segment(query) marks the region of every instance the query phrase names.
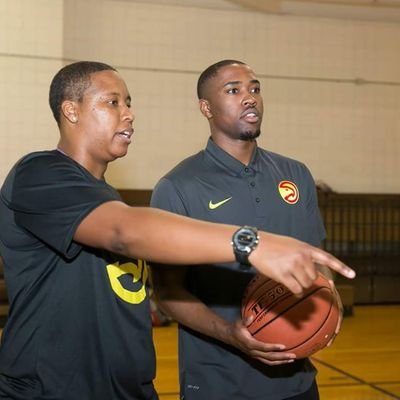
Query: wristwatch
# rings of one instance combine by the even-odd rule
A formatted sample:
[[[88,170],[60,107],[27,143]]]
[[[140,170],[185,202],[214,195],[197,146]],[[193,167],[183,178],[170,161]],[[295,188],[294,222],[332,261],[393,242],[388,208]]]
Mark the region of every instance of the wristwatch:
[[[236,258],[236,261],[240,263],[241,266],[248,267],[251,265],[248,259],[253,250],[258,246],[259,240],[258,231],[256,227],[248,226],[243,226],[236,231],[233,235],[231,245],[232,243],[234,253]]]

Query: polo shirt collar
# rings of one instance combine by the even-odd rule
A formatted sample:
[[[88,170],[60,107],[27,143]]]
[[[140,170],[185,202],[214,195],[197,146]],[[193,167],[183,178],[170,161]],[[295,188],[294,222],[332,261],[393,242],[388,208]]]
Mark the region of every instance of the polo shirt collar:
[[[234,175],[238,175],[242,174],[244,170],[249,168],[256,173],[257,169],[258,147],[256,146],[248,166],[244,165],[243,163],[236,159],[226,152],[221,148],[215,144],[211,137],[208,140],[205,152],[210,155],[217,164],[222,164],[226,168],[230,170]]]

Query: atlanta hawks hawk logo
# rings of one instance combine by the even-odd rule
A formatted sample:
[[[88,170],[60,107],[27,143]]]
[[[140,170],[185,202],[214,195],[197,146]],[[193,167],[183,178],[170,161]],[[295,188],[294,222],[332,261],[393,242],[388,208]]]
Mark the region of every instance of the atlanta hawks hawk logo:
[[[293,182],[287,181],[281,181],[278,186],[278,189],[281,196],[283,200],[289,204],[294,204],[298,202],[299,198],[299,192],[297,186]]]

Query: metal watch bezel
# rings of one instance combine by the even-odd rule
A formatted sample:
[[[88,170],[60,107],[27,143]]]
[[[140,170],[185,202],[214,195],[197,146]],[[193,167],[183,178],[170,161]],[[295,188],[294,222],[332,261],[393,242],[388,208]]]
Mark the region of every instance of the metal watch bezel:
[[[256,227],[248,226],[247,225],[240,228],[233,234],[232,239],[232,244],[236,259],[240,263],[246,265],[250,265],[248,258],[252,251],[258,246],[259,240],[258,231]]]

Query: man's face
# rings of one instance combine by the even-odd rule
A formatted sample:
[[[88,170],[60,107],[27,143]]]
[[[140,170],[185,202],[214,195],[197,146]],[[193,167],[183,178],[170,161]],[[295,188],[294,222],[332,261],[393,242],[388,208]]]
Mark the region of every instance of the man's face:
[[[216,76],[211,78],[206,84],[206,98],[208,101],[210,115],[206,115],[209,120],[213,135],[223,135],[231,139],[250,140],[257,138],[260,134],[260,130],[263,113],[263,101],[260,91],[260,84],[254,73],[247,65],[233,64],[221,68]]]
[[[79,116],[80,131],[79,135],[82,135],[79,139],[87,152],[91,154],[94,159],[100,162],[108,162],[120,157],[126,155],[133,133],[132,125],[134,116],[130,108],[131,104],[131,98],[125,83],[117,72],[108,70],[91,74],[91,85],[85,92],[81,102],[76,103]]]

